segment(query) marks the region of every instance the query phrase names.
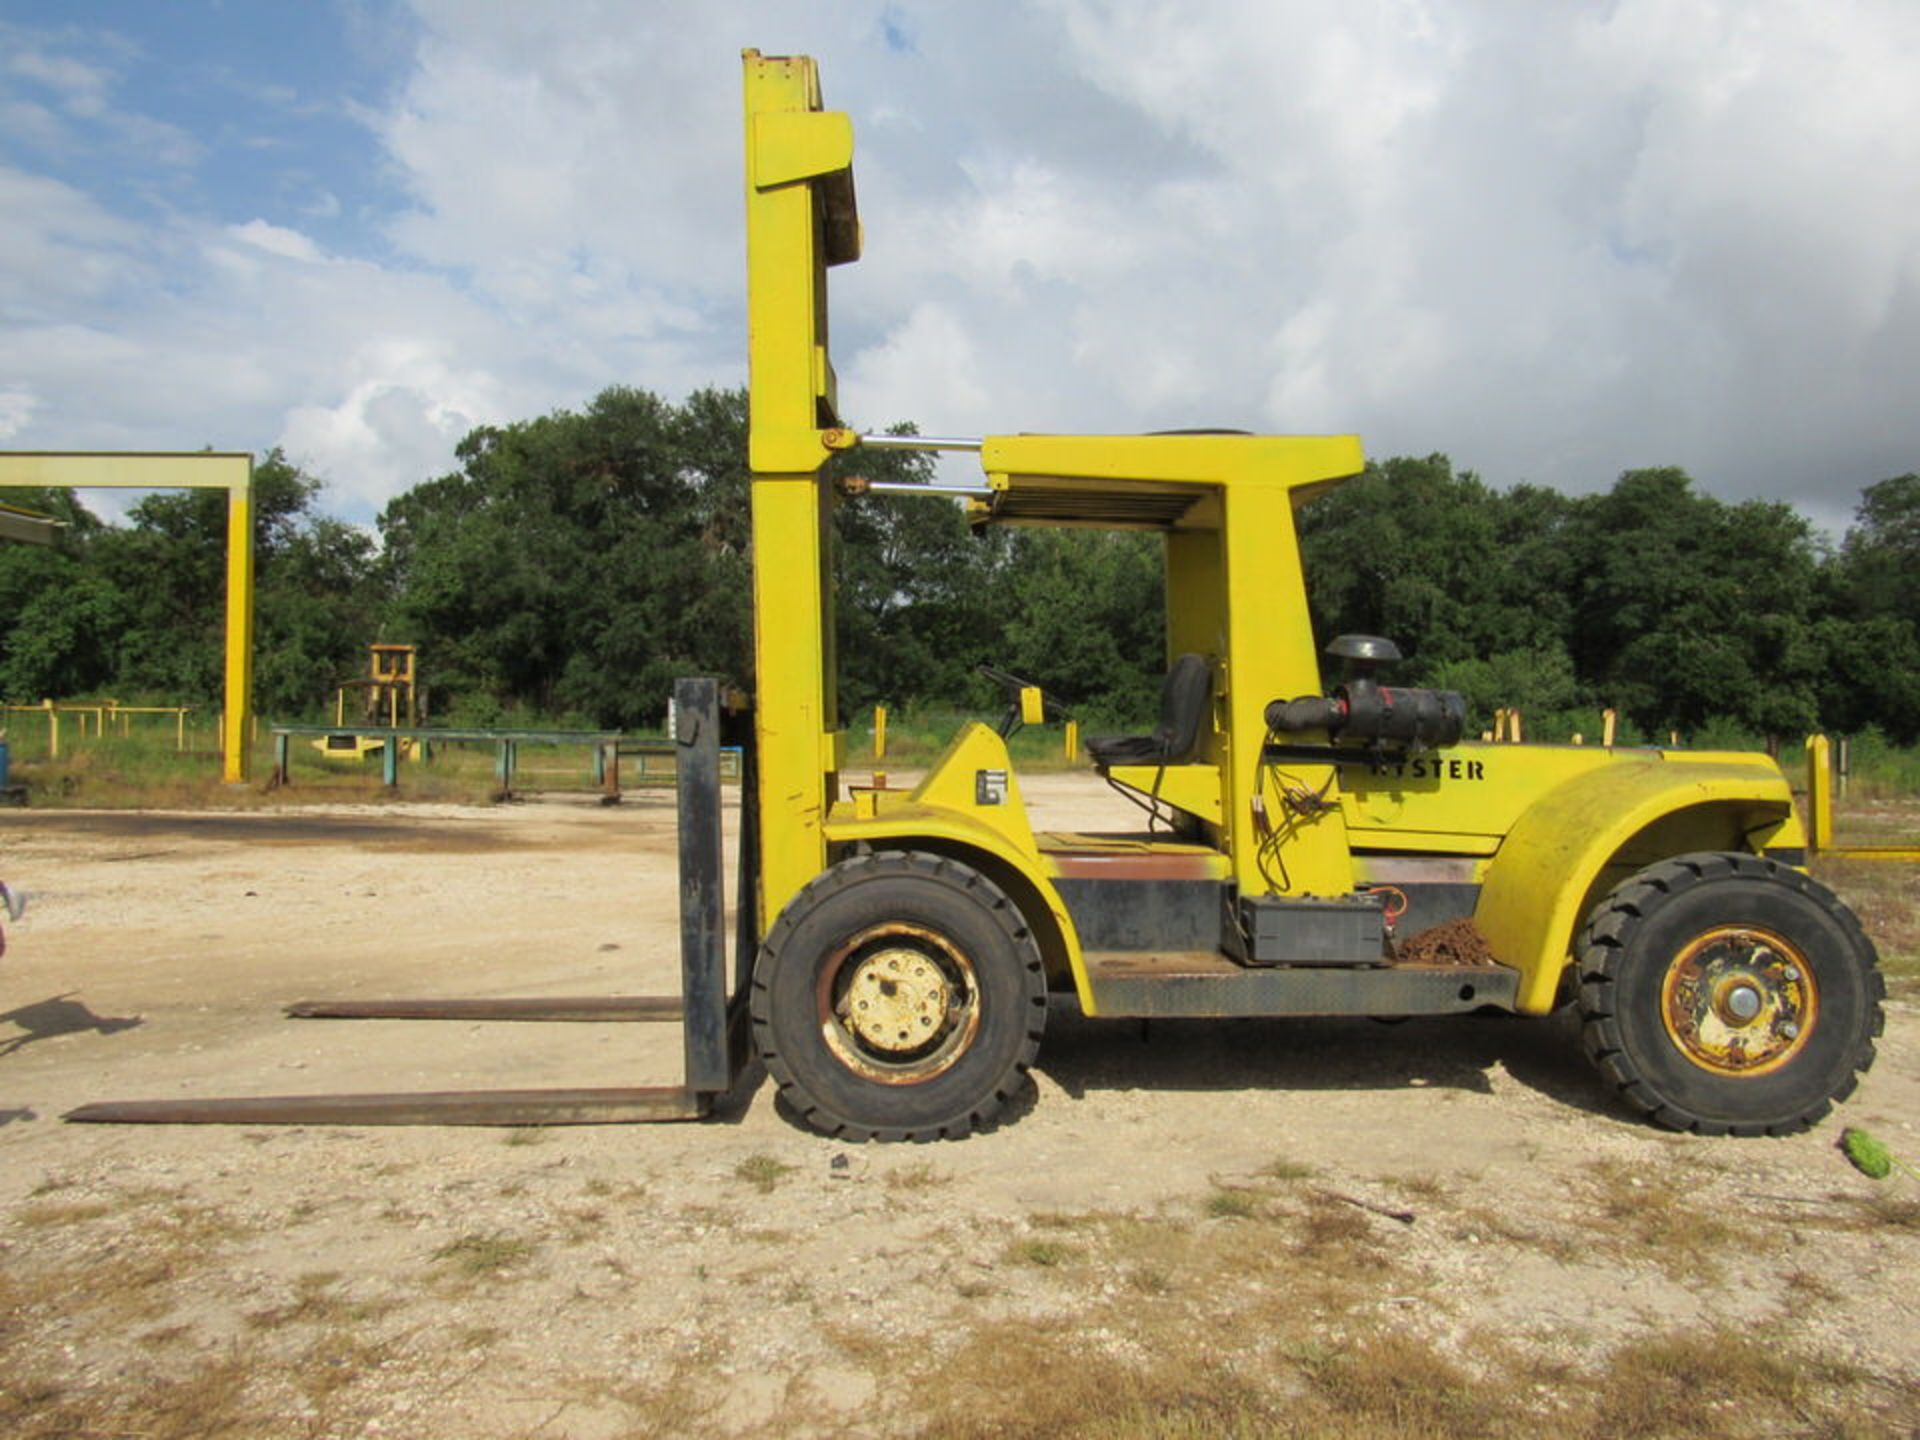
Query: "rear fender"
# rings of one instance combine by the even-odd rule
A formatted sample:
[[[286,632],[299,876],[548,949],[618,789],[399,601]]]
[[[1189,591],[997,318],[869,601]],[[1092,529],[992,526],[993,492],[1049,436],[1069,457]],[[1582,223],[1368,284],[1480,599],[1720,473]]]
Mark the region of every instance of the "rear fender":
[[[1491,860],[1474,918],[1494,957],[1522,972],[1515,1009],[1542,1015],[1552,1010],[1577,926],[1603,887],[1670,855],[1706,849],[1791,852],[1804,844],[1788,784],[1777,768],[1763,762],[1704,763],[1648,757],[1645,761],[1612,766],[1582,774],[1552,789],[1522,813]]]

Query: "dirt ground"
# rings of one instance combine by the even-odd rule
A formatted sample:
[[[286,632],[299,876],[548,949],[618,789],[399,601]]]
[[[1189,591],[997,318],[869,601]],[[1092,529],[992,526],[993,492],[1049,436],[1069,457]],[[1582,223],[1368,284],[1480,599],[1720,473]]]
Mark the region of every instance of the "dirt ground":
[[[1920,1010],[1894,999],[1877,1067],[1839,1116],[1791,1140],[1700,1140],[1653,1131],[1604,1095],[1563,1018],[1138,1024],[1054,1014],[1028,1101],[993,1133],[931,1146],[847,1146],[797,1129],[756,1074],[709,1124],[536,1130],[82,1126],[59,1117],[89,1100],[264,1093],[672,1083],[679,1077],[678,1031],[668,1026],[294,1021],[279,1006],[305,996],[601,994],[673,991],[678,970],[672,796],[642,792],[609,809],[575,797],[493,807],[409,806],[187,814],[13,811],[0,818],[0,878],[33,896],[0,961],[0,1430],[40,1435],[515,1435],[1048,1433],[1071,1374],[1132,1385],[1170,1354],[1233,1387],[1291,1374],[1281,1393],[1325,1403],[1338,1357],[1415,1345],[1440,1376],[1496,1376],[1532,1424],[1595,1390],[1608,1365],[1645,1343],[1769,1349],[1796,1370],[1782,1415],[1822,1416],[1819,1377],[1845,1387],[1863,1434],[1915,1434],[1920,1183],[1867,1181],[1835,1152],[1841,1122],[1867,1127],[1910,1161],[1920,1156]],[[1083,776],[1028,784],[1039,824],[1127,823]],[[1703,1394],[1691,1433],[1716,1434],[1718,1399]],[[997,1373],[1025,1420],[984,1389]]]

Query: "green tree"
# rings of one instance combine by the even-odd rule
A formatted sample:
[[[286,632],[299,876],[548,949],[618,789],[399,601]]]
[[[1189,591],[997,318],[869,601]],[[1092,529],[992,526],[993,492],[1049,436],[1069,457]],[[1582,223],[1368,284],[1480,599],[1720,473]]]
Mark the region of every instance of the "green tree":
[[[59,548],[0,543],[0,696],[18,703],[94,692],[110,680],[113,640],[123,622],[120,595],[88,567],[88,550],[103,526],[73,491],[62,489],[0,488],[0,501],[60,518],[69,524]]]
[[[1407,683],[1426,683],[1444,666],[1510,652],[1551,652],[1564,646],[1571,613],[1565,540],[1571,505],[1556,492],[1525,486],[1501,495],[1470,472],[1456,473],[1445,454],[1422,457],[1397,457],[1370,464],[1365,473],[1300,511],[1300,530],[1315,630],[1323,644],[1342,633],[1376,634],[1393,639],[1408,659],[1395,678]]]
[[[1825,662],[1814,610],[1819,557],[1806,521],[1785,504],[1750,500],[1733,506],[1696,491],[1684,470],[1669,468],[1625,472],[1610,491],[1581,502],[1571,535],[1580,563],[1573,646],[1577,672],[1646,731],[1693,730],[1719,718],[1769,734],[1801,734],[1816,723],[1819,676]]]
[[[836,614],[842,712],[851,715],[871,705],[926,700],[951,702],[977,694],[972,671],[982,663],[1006,663],[1000,625],[994,620],[995,600],[1005,574],[1014,537],[998,526],[975,534],[952,496],[866,495],[843,502],[836,508]],[[835,457],[829,475],[856,474],[873,483],[924,484],[935,478],[932,456],[918,452],[873,449]]]
[[[1166,668],[1162,545],[1158,536],[1126,531],[1033,529],[1017,532],[1004,579],[1004,668],[1042,685],[1087,716],[1123,726],[1148,723],[1157,712],[1159,692]]]
[[[322,484],[272,450],[253,469],[255,584],[255,705],[264,712],[308,709],[322,699],[333,680],[352,669],[377,604],[368,587],[371,540],[315,510]],[[131,507],[128,526],[104,529],[89,545],[89,565],[124,598],[123,620],[110,645],[112,683],[122,691],[208,702],[220,695],[224,682],[228,496],[222,489],[154,493]]]
[[[437,688],[474,713],[512,704],[582,714],[610,727],[657,719],[677,674],[703,672],[745,682],[751,669],[744,394],[703,391],[676,408],[645,392],[619,387],[602,392],[583,413],[566,412],[469,434],[456,451],[462,469],[399,496],[380,516],[396,636],[417,642]]]

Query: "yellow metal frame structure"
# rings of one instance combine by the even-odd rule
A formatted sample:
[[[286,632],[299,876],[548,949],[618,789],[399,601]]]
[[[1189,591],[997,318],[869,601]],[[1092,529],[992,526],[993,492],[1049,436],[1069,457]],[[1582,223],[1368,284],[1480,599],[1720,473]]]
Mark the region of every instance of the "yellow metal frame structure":
[[[0,502],[0,540],[46,546],[58,545],[66,523],[50,516]]]
[[[1806,743],[1808,832],[1809,853],[1832,859],[1890,861],[1902,863],[1920,863],[1920,843],[1865,846],[1836,846],[1833,842],[1833,820],[1834,784],[1831,739],[1822,734],[1809,737]]]
[[[228,495],[224,696],[221,735],[224,782],[245,783],[249,775],[248,734],[251,706],[254,603],[254,561],[252,515],[252,455],[244,452],[17,452],[0,452],[0,486],[78,489],[224,489]]]
[[[1479,890],[1474,918],[1497,962],[1518,972],[1515,1009],[1544,1014],[1560,995],[1578,922],[1615,883],[1657,861],[1694,850],[1747,850],[1801,865],[1806,843],[1785,776],[1764,756],[1521,744],[1515,715],[1495,744],[1465,744],[1377,768],[1270,758],[1264,708],[1275,699],[1323,693],[1295,522],[1297,509],[1363,469],[1362,445],[1354,435],[1287,437],[1216,433],[1103,436],[1019,434],[964,441],[863,436],[841,423],[828,347],[827,271],[860,256],[849,118],[824,109],[814,61],[744,52],[751,456],[753,498],[762,931],[827,864],[860,848],[926,850],[960,857],[993,878],[1024,911],[1055,977],[1068,973],[1086,1013],[1101,1013],[1074,923],[1055,882],[1101,861],[1155,863],[1231,884],[1241,897],[1347,898],[1406,861],[1447,865]],[[1211,723],[1189,761],[1162,767],[1114,767],[1108,775],[1185,815],[1185,833],[1092,852],[1087,838],[1035,834],[1001,738],[982,724],[968,725],[912,791],[857,787],[842,799],[843,744],[834,681],[830,510],[839,499],[820,473],[833,453],[876,442],[978,451],[982,474],[968,506],[972,523],[1143,529],[1163,536],[1168,656],[1208,656],[1213,679]]]

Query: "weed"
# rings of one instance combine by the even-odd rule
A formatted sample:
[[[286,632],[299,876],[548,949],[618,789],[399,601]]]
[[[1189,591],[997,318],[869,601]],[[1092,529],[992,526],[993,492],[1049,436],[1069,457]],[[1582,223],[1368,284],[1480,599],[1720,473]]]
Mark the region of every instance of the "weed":
[[[1531,1249],[1564,1263],[1574,1262],[1582,1253],[1582,1247],[1577,1238],[1567,1233],[1563,1227],[1545,1226],[1537,1229],[1523,1223],[1508,1213],[1484,1207],[1471,1207],[1456,1214],[1448,1224],[1447,1233],[1455,1239],[1496,1239],[1508,1245]]]
[[[1037,1238],[1031,1238],[1014,1243],[1008,1250],[1009,1258],[1019,1263],[1039,1268],[1052,1269],[1065,1265],[1079,1254],[1078,1248],[1060,1241]]]
[[[547,1127],[536,1125],[514,1127],[508,1130],[503,1143],[511,1147],[521,1147],[542,1144],[551,1137],[551,1130]]]
[[[1314,1178],[1318,1173],[1317,1167],[1283,1157],[1278,1157],[1256,1172],[1263,1177],[1286,1182],[1298,1182]]]
[[[1813,1408],[1831,1409],[1834,1397],[1861,1382],[1861,1373],[1842,1362],[1797,1347],[1776,1336],[1758,1336],[1741,1328],[1709,1331],[1685,1331],[1649,1336],[1626,1344],[1613,1357],[1600,1389],[1596,1431],[1613,1435],[1732,1437],[1766,1432],[1769,1420],[1800,1434],[1816,1428],[1805,1424]]]
[[[434,1252],[432,1258],[435,1263],[445,1265],[458,1274],[471,1278],[495,1275],[524,1264],[534,1252],[534,1246],[527,1241],[498,1232],[491,1234],[470,1233],[447,1243]]]
[[[1128,1284],[1135,1290],[1142,1294],[1155,1297],[1167,1295],[1173,1290],[1173,1282],[1166,1272],[1156,1267],[1145,1266],[1132,1270],[1128,1276]]]
[[[1262,1214],[1262,1206],[1259,1198],[1247,1190],[1234,1188],[1216,1188],[1207,1197],[1203,1204],[1204,1213],[1210,1218],[1221,1219],[1254,1219]]]
[[[734,1177],[750,1185],[763,1195],[771,1194],[786,1176],[796,1172],[798,1167],[786,1163],[769,1154],[758,1153],[741,1160],[734,1169]]]
[[[1391,1179],[1387,1183],[1402,1193],[1431,1204],[1436,1204],[1446,1199],[1448,1194],[1447,1186],[1438,1176],[1431,1174],[1420,1174]]]
[[[15,1211],[12,1218],[16,1224],[28,1229],[45,1229],[81,1223],[114,1213],[117,1207],[98,1201],[77,1201],[61,1204],[49,1203],[25,1206]]]
[[[888,1171],[885,1176],[885,1183],[889,1189],[903,1191],[914,1191],[927,1189],[948,1183],[950,1177],[940,1171],[931,1162],[919,1161]]]
[[[1032,1214],[1028,1221],[1037,1228],[1081,1232],[1099,1229],[1107,1223],[1108,1217],[1096,1213],[1081,1212],[1042,1211]]]
[[[1361,1210],[1317,1194],[1306,1213],[1299,1218],[1295,1250],[1300,1255],[1324,1255],[1328,1252],[1350,1250],[1354,1247],[1369,1245],[1374,1238],[1372,1225]]]
[[[1398,1333],[1366,1337],[1302,1367],[1315,1394],[1361,1434],[1420,1436],[1490,1436],[1511,1432],[1498,1387],[1482,1383],[1425,1342]]]
[[[1718,1252],[1739,1238],[1737,1231],[1720,1219],[1713,1206],[1704,1202],[1690,1177],[1648,1172],[1622,1162],[1607,1159],[1590,1167],[1595,1180],[1594,1197],[1599,1213],[1611,1225],[1594,1231],[1629,1256],[1648,1258],[1676,1281],[1712,1278],[1719,1274]]]
[[[1785,1278],[1789,1299],[1796,1306],[1810,1303],[1829,1304],[1838,1302],[1845,1298],[1844,1292],[1814,1270],[1796,1269]]]
[[[311,1323],[337,1318],[347,1307],[338,1295],[330,1293],[340,1277],[338,1272],[326,1271],[303,1274],[296,1279],[293,1297],[288,1303],[249,1313],[246,1318],[250,1325],[258,1329],[275,1329],[299,1322]]]

